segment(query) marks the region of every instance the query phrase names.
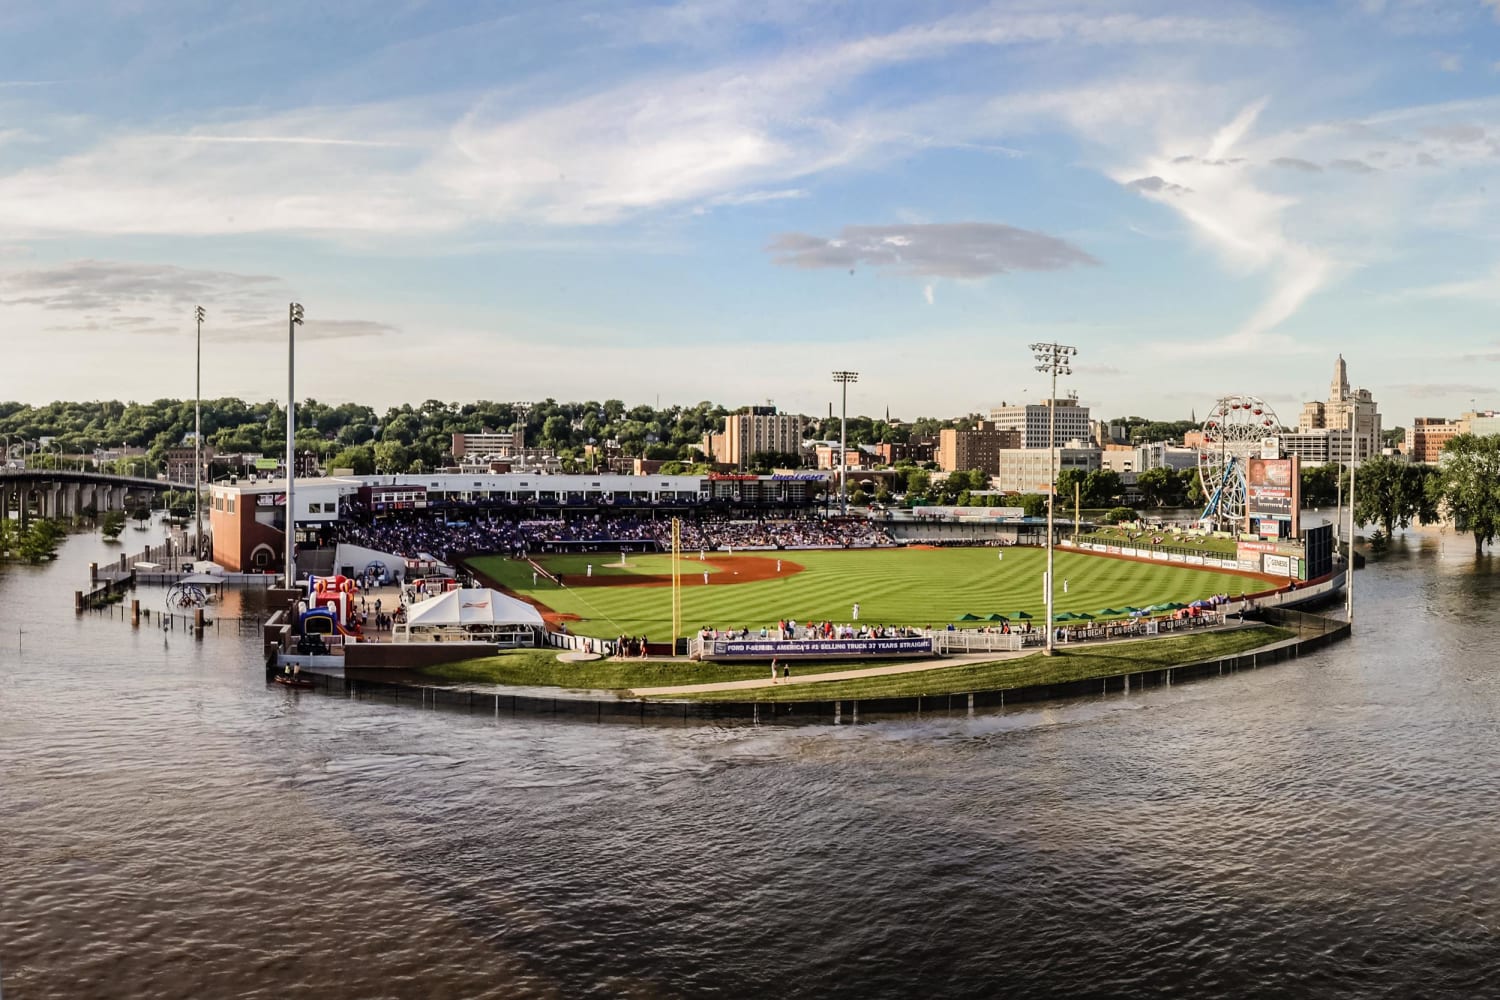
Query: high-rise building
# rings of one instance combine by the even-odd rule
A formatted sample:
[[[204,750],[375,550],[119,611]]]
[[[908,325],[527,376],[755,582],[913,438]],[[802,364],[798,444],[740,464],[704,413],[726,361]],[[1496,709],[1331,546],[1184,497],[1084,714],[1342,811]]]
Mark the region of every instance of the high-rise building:
[[[1003,404],[990,410],[990,421],[996,430],[1014,430],[1021,433],[1021,448],[1050,448],[1048,433],[1052,418],[1047,401],[1037,403],[1015,404]],[[1079,405],[1075,398],[1055,399],[1056,413],[1056,440],[1059,445],[1072,440],[1091,441],[1093,437],[1088,408]]]
[[[1046,493],[1051,480],[1051,449],[1041,448],[1001,449],[997,454],[997,471],[992,478],[991,487],[1002,492],[1031,493]],[[1101,468],[1101,449],[1075,440],[1057,449],[1057,474],[1067,471],[1091,472]]]
[[[1368,389],[1360,388],[1351,390],[1344,360],[1341,354],[1337,358],[1327,400],[1304,403],[1298,424],[1298,431],[1303,434],[1323,430],[1349,431],[1353,455],[1359,461],[1381,453],[1381,421],[1377,405]],[[1288,453],[1296,453],[1289,448]]]
[[[1001,449],[1020,447],[1021,432],[1014,429],[999,429],[991,422],[979,421],[974,428],[945,428],[940,431],[936,460],[941,470],[949,472],[978,469],[993,477],[998,471],[998,454]]]
[[[1469,420],[1463,419],[1456,420],[1439,417],[1416,417],[1406,432],[1404,450],[1410,462],[1437,464],[1444,446],[1455,436],[1469,431]]]
[[[727,415],[723,432],[705,435],[704,449],[716,463],[738,466],[747,463],[751,456],[762,453],[800,454],[809,419],[800,415],[778,413],[774,406],[750,406],[745,412]]]

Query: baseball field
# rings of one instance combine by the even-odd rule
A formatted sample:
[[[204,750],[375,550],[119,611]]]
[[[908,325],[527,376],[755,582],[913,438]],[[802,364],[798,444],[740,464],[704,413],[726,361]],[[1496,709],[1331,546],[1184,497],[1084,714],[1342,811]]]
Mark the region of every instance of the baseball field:
[[[1044,549],[1013,547],[735,553],[689,553],[681,558],[683,630],[687,635],[706,625],[720,628],[759,627],[783,618],[850,622],[857,602],[860,623],[943,627],[948,623],[979,625],[993,613],[1013,619],[1025,611],[1036,626],[1044,622]],[[471,558],[470,567],[486,578],[535,603],[579,634],[611,638],[622,633],[663,641],[671,628],[671,555],[632,555],[598,554],[537,557],[533,564],[500,556]],[[1056,552],[1055,612],[1090,613],[1178,601],[1183,603],[1217,594],[1261,590],[1268,584],[1247,575],[1070,552]]]

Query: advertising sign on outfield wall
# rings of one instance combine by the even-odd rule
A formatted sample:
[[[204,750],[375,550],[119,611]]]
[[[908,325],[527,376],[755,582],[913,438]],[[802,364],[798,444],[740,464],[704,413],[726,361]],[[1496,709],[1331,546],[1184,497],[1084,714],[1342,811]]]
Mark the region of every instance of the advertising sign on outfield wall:
[[[713,652],[707,655],[713,658],[771,658],[788,659],[845,656],[854,657],[931,655],[934,640],[926,637],[911,638],[789,641],[775,640],[720,640],[711,643]]]

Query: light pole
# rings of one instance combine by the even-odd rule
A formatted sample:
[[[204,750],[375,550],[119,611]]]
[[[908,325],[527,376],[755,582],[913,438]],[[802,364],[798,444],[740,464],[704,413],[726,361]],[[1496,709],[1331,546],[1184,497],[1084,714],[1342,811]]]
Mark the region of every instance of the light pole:
[[[294,362],[295,338],[295,328],[303,323],[303,306],[297,303],[289,303],[288,351],[288,392],[286,434],[286,445],[285,544],[285,575],[284,586],[288,589],[294,588],[296,581],[295,552],[295,509],[294,504],[295,454],[294,449],[295,417]]]
[[[1029,346],[1037,363],[1036,370],[1051,375],[1051,389],[1048,402],[1049,414],[1049,488],[1047,512],[1045,599],[1046,631],[1045,655],[1053,655],[1055,638],[1053,617],[1054,611],[1054,528],[1057,470],[1056,427],[1056,391],[1058,374],[1071,375],[1071,361],[1078,351],[1075,347],[1053,343],[1035,343]]]
[[[1353,620],[1353,588],[1355,572],[1355,552],[1353,547],[1355,539],[1355,472],[1357,464],[1357,449],[1351,454],[1350,475],[1350,490],[1349,541],[1346,574],[1346,618],[1351,627]]]
[[[195,464],[194,487],[196,524],[194,559],[202,557],[203,550],[202,539],[202,511],[201,488],[202,457],[201,438],[201,329],[207,313],[203,307],[197,306],[195,314],[197,332],[195,372]]]
[[[841,497],[841,515],[847,515],[847,385],[858,381],[858,372],[844,370],[837,370],[832,373],[833,380],[840,385],[842,391],[839,486]]]

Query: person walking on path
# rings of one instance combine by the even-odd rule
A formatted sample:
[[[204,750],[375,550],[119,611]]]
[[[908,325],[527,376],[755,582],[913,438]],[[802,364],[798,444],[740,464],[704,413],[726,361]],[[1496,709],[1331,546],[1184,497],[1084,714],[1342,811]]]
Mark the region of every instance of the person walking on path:
[[[790,669],[789,664],[782,664],[782,679],[785,681],[789,681],[790,675]]]
[[[776,658],[773,657],[770,668],[771,672],[771,680],[773,684],[776,682],[778,674],[778,666]]]

